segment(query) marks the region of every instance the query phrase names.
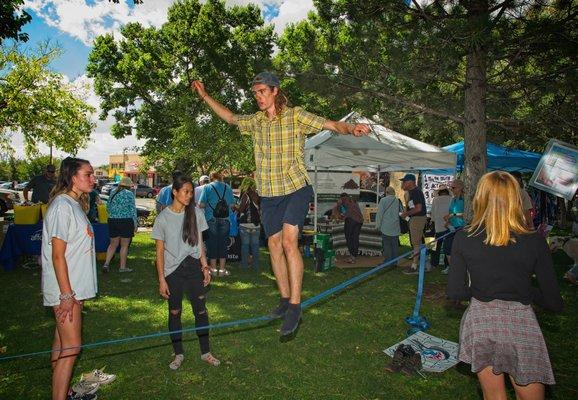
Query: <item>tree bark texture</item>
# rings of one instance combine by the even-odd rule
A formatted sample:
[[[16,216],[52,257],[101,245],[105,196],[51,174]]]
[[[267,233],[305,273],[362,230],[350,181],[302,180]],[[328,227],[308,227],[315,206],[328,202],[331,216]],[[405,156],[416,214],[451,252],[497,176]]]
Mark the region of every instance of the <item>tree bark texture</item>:
[[[487,162],[486,157],[486,87],[487,72],[486,68],[487,52],[484,42],[488,33],[483,30],[488,27],[488,5],[487,0],[471,0],[468,12],[468,23],[470,30],[471,40],[468,53],[466,57],[466,80],[464,114],[464,178],[465,190],[464,194],[465,202],[465,220],[470,222],[472,215],[472,200],[479,180],[486,171]]]

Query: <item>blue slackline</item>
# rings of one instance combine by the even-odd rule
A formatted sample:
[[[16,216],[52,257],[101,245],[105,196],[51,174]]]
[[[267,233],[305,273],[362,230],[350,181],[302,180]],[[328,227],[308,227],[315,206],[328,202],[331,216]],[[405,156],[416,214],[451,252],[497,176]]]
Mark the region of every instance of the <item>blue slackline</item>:
[[[212,330],[226,328],[259,322],[265,322],[274,319],[269,316],[262,316],[252,318],[208,325],[201,327],[192,327],[174,331],[167,331],[116,339],[95,342],[72,347],[58,349],[57,351],[62,351],[75,349],[92,348],[108,345],[114,345],[134,341],[160,337],[178,333],[183,333],[194,332],[200,330]],[[382,263],[365,272],[357,275],[347,280],[308,299],[301,304],[302,309],[307,308],[329,296],[384,269],[393,265],[402,259],[413,253],[413,249],[395,258]],[[0,357],[0,361],[4,361],[53,353],[53,349],[41,351],[5,356]],[[421,292],[423,288],[423,276],[422,278],[421,291],[418,289],[418,293],[421,303]],[[444,235],[431,243],[434,243],[448,235]],[[426,247],[422,245],[424,253]],[[420,260],[420,270],[422,263]],[[417,308],[419,313],[419,304]]]

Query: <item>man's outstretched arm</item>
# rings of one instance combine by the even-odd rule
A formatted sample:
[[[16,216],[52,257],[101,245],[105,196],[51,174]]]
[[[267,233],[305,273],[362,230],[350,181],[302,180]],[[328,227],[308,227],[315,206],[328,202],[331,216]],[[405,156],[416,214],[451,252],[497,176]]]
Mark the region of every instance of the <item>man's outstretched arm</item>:
[[[362,136],[366,135],[371,131],[370,127],[366,124],[350,124],[345,122],[339,121],[326,120],[323,126],[324,129],[328,129],[341,134],[351,134],[355,136]]]
[[[237,123],[236,117],[234,113],[214,99],[210,96],[209,96],[204,87],[204,85],[201,81],[195,80],[192,84],[192,89],[196,92],[200,99],[206,103],[217,115],[227,123],[236,125]]]

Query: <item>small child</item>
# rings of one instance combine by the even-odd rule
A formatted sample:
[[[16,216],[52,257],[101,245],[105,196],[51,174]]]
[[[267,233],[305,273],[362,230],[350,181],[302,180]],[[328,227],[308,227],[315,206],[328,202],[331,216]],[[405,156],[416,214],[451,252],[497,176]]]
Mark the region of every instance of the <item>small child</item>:
[[[202,241],[202,232],[208,228],[203,211],[195,207],[194,190],[191,179],[181,175],[173,183],[172,191],[173,203],[159,214],[155,221],[151,237],[156,240],[156,260],[159,283],[159,294],[168,301],[169,314],[168,325],[171,332],[180,331],[182,327],[181,316],[183,295],[186,294],[192,306],[196,327],[209,326],[209,321],[206,300],[207,286],[211,279]],[[221,362],[210,353],[208,330],[197,330],[201,353],[201,359],[211,365],[218,366]],[[170,334],[175,356],[169,367],[174,370],[180,367],[184,359],[184,352],[182,342],[182,332]]]

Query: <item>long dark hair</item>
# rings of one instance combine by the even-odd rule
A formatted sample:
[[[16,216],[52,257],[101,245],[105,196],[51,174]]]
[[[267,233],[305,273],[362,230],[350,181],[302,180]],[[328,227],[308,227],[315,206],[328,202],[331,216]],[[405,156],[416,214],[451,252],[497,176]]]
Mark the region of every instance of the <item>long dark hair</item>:
[[[195,206],[196,203],[194,195],[194,186],[191,179],[183,175],[176,178],[173,182],[172,189],[178,191],[187,183],[191,184],[193,191],[193,196],[189,204],[185,206],[185,213],[182,231],[182,240],[192,246],[196,246],[199,242]],[[174,194],[172,191],[171,196],[174,200]]]
[[[285,108],[285,107],[289,106],[289,101],[287,97],[284,92],[282,92],[281,88],[278,87],[278,92],[276,96],[274,101],[275,107],[276,115],[280,115],[281,113]],[[270,86],[271,90],[273,90],[274,86]]]
[[[89,164],[91,163],[87,160],[71,157],[67,157],[61,162],[59,174],[55,185],[50,194],[48,204],[49,206],[57,196],[71,191],[73,187],[73,177],[83,165]],[[83,192],[78,201],[84,210],[88,210],[89,200],[88,202],[89,195]]]

